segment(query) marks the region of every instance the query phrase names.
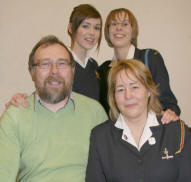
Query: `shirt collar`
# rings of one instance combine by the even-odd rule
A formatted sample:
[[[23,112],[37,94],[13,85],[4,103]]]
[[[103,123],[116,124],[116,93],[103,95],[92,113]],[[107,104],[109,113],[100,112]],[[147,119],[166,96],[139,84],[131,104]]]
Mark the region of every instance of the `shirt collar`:
[[[37,111],[37,105],[40,104],[44,107],[48,109],[42,102],[40,97],[36,91],[34,94],[35,101],[34,99],[34,111]],[[75,107],[74,94],[72,91],[66,104],[67,105],[65,105],[61,107],[60,107],[58,111],[59,111],[64,108],[66,107],[70,100],[73,104],[74,108],[75,111]]]
[[[86,67],[87,64],[89,59],[91,61],[90,57],[87,53],[85,60],[85,64],[82,63],[82,62],[78,57],[71,49],[69,46],[68,48],[72,54],[75,61],[79,64],[81,65],[79,66],[83,66],[81,67],[86,68]]]
[[[127,59],[133,59],[134,58],[135,50],[135,46],[132,44],[131,44],[127,55],[126,58]],[[112,59],[113,61],[118,59],[116,57],[115,55],[114,55]]]
[[[139,144],[139,146],[138,147],[135,141],[127,124],[126,124],[124,119],[122,115],[120,114],[118,119],[117,120],[115,124],[115,127],[122,129],[123,129],[122,139],[136,147],[139,151],[140,150],[144,143],[148,140],[151,145],[155,144],[155,140],[152,136],[152,132],[150,128],[151,127],[160,125],[158,121],[155,113],[151,111],[151,112],[148,113],[148,117],[142,134]]]

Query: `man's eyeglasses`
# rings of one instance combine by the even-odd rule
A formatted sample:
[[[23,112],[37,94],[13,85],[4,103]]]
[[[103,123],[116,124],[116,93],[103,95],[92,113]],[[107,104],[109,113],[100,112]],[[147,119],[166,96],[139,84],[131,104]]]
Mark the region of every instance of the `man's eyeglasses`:
[[[32,64],[32,66],[37,66],[41,69],[45,69],[46,70],[50,69],[53,65],[54,63],[52,61],[48,60],[43,60],[45,61],[41,61],[38,63]],[[71,65],[71,63],[66,60],[60,60],[55,63],[56,64],[56,68],[59,69],[64,69]]]

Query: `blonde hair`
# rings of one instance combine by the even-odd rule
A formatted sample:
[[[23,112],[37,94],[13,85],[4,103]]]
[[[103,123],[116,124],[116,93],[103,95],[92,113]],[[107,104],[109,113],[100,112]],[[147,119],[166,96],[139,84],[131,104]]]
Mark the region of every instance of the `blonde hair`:
[[[131,43],[136,47],[137,47],[137,43],[138,29],[138,24],[136,19],[132,12],[130,10],[123,8],[118,8],[120,9],[115,9],[111,11],[110,12],[107,17],[106,20],[104,29],[105,39],[110,47],[113,47],[113,43],[112,45],[109,35],[109,27],[111,23],[112,20],[116,20],[117,17],[123,12],[127,14],[129,18],[129,23],[131,24],[132,30],[132,34]]]
[[[127,74],[130,72],[143,84],[150,94],[147,107],[148,107],[148,111],[152,111],[159,115],[161,114],[162,108],[160,103],[158,99],[158,95],[157,87],[154,83],[152,79],[152,76],[150,72],[143,63],[137,60],[131,59],[133,60],[124,60],[116,61],[112,63],[112,67],[109,73],[108,78],[108,100],[110,108],[110,113],[109,111],[110,117],[111,119],[115,121],[119,116],[120,111],[119,110],[116,104],[115,97],[116,75],[117,77],[117,75],[120,71],[125,70]]]

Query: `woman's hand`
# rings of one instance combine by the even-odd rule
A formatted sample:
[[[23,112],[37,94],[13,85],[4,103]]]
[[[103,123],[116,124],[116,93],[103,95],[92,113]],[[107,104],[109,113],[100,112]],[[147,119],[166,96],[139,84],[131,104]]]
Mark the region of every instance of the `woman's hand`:
[[[175,121],[179,119],[179,115],[178,117],[175,112],[169,109],[165,110],[167,111],[162,111],[162,119],[161,120],[163,124],[167,124],[171,122],[171,121]]]
[[[27,107],[28,106],[28,102],[26,100],[27,94],[24,94],[18,93],[14,95],[13,95],[11,99],[8,103],[5,104],[7,110],[10,106],[11,105],[18,107],[20,105],[24,106],[22,107]]]

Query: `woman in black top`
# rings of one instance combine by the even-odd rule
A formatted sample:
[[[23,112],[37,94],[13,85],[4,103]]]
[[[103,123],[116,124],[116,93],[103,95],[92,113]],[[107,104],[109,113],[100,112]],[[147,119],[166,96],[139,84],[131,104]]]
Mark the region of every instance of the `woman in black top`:
[[[163,110],[162,112],[163,118],[162,116],[162,121],[166,121],[177,120],[180,113],[180,109],[177,104],[177,100],[170,88],[169,80],[169,76],[165,65],[162,57],[158,51],[151,49],[145,49],[141,50],[137,48],[138,25],[135,17],[132,12],[127,9],[123,8],[118,8],[120,9],[115,9],[111,11],[107,17],[105,24],[105,28],[104,32],[105,34],[105,38],[109,46],[114,48],[114,55],[113,59],[105,62],[99,67],[100,81],[100,99],[102,104],[105,108],[107,112],[109,112],[109,108],[107,100],[107,92],[108,88],[107,81],[108,73],[111,66],[110,66],[113,61],[124,59],[130,59],[134,58],[144,63],[148,68],[152,74],[152,78],[158,87],[159,91],[159,99],[162,105]]]
[[[88,55],[88,51],[95,47],[96,44],[99,50],[101,40],[102,22],[101,16],[99,12],[92,6],[88,4],[81,4],[75,7],[72,12],[69,20],[68,33],[71,38],[71,45],[70,49],[76,62],[73,86],[73,91],[84,95],[99,101],[99,85],[97,73],[98,65],[96,61]]]
[[[161,106],[157,96],[158,96],[157,90],[152,78],[151,74],[144,64],[137,60],[124,60],[122,61],[117,61],[112,63],[112,67],[109,73],[108,80],[108,94],[110,109],[110,117],[111,119],[99,125],[92,130],[90,141],[90,148],[86,176],[86,182],[136,182],[140,181],[151,182],[190,182],[191,178],[191,134],[182,121],[178,120],[169,124],[163,125],[161,122]]]

